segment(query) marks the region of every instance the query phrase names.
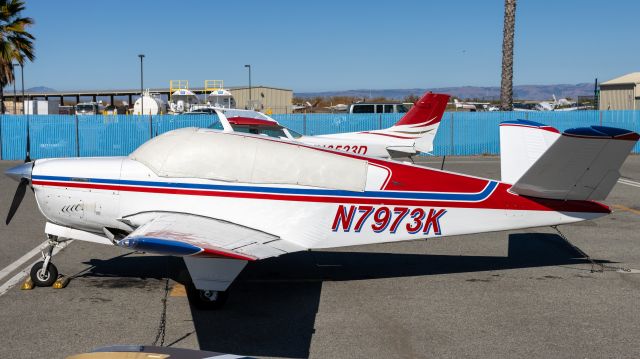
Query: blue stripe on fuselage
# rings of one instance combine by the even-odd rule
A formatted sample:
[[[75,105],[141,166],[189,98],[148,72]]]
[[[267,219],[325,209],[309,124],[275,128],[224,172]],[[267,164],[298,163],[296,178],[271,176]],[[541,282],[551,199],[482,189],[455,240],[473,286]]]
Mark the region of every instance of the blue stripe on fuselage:
[[[426,192],[375,191],[366,191],[362,192],[342,190],[272,187],[233,185],[204,184],[148,181],[123,180],[113,179],[87,178],[53,176],[33,175],[32,178],[36,180],[106,184],[130,186],[160,187],[186,189],[211,190],[241,192],[252,192],[272,194],[295,195],[326,196],[349,197],[380,198],[414,199],[427,200],[457,201],[472,202],[482,201],[488,197],[499,184],[495,181],[488,181],[486,187],[481,191],[477,193]]]

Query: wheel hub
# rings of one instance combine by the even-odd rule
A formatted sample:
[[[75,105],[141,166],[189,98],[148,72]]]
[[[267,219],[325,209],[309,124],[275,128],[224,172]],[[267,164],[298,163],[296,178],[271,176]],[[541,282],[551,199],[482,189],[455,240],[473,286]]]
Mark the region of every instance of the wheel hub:
[[[218,292],[217,291],[209,290],[204,290],[202,291],[201,292],[201,297],[206,300],[209,301],[213,301],[217,300],[218,296]]]
[[[44,282],[48,280],[50,275],[49,272],[44,270],[45,269],[40,269],[39,271],[38,269],[37,275],[38,279]]]

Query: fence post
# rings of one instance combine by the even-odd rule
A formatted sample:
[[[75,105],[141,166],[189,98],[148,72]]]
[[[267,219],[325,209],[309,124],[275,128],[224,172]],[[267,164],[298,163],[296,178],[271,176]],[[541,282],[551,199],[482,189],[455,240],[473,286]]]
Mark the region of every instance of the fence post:
[[[2,138],[2,123],[4,119],[4,116],[0,116],[0,160],[2,160],[2,154],[3,156],[2,149],[2,143],[3,145]]]
[[[30,119],[29,115],[27,115],[26,124],[26,147],[25,162],[31,162],[30,151],[30,146],[31,148],[30,141]]]
[[[453,127],[454,120],[454,116],[453,112],[450,112],[450,151],[449,155],[453,155],[454,151],[454,125]]]
[[[382,114],[379,114],[379,129],[383,129],[382,126]]]
[[[78,115],[76,114],[74,115],[75,119],[75,125],[76,147],[76,157],[80,157],[80,153],[79,134],[79,122]]]
[[[603,116],[602,111],[599,111],[599,120],[600,126],[602,126],[602,122]]]
[[[149,118],[150,134],[150,139],[154,138],[153,137],[153,122],[151,113],[150,112]]]
[[[307,135],[307,119],[306,115],[307,117],[306,111],[303,115],[303,135]]]

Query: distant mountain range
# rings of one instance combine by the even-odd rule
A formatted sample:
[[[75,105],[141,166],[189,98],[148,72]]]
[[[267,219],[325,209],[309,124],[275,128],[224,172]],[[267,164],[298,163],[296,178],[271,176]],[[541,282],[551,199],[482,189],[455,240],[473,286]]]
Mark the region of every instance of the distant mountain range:
[[[39,86],[35,87],[32,87],[24,90],[27,92],[42,93],[50,93],[57,92],[57,90],[44,86]]]
[[[389,89],[369,90],[365,89],[338,91],[314,92],[296,92],[293,96],[304,98],[345,96],[369,98],[382,97],[392,99],[401,100],[409,95],[415,95],[419,96],[428,91],[439,93],[445,93],[458,98],[465,99],[498,100],[500,96],[500,87],[463,86],[461,87],[448,87],[424,89],[417,88],[409,89]],[[548,100],[554,95],[558,98],[568,98],[577,99],[578,96],[592,96],[594,93],[594,85],[589,83],[583,83],[579,84],[533,85],[522,85],[514,86],[514,98],[518,100],[533,100],[537,101]]]

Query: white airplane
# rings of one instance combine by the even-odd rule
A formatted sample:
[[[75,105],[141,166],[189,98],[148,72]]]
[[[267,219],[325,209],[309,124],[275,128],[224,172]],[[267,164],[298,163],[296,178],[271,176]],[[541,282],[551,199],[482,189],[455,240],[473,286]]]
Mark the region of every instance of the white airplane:
[[[274,119],[257,111],[219,108],[211,107],[201,114],[216,115],[209,128],[222,130],[228,132],[238,132],[258,134],[354,153],[384,158],[410,157],[421,152],[431,152],[433,148],[433,142],[448,101],[449,96],[442,94],[427,93],[393,126],[386,129],[315,136],[304,136],[292,130],[279,125]]]
[[[349,106],[345,104],[338,104],[334,105],[327,107],[326,108],[332,111],[339,112],[344,112],[348,110]]]
[[[308,101],[306,101],[302,104],[293,104],[292,106],[292,110],[293,112],[302,110],[311,109],[316,106]]]
[[[39,209],[47,221],[45,228],[50,244],[43,257],[31,270],[31,277],[36,286],[52,285],[59,273],[51,260],[52,249],[61,242],[70,239],[119,246],[128,249],[183,257],[193,282],[187,289],[196,306],[218,308],[227,296],[227,289],[248,262],[308,250],[401,241],[563,224],[593,219],[611,213],[607,206],[594,201],[604,199],[613,188],[619,176],[619,169],[640,136],[632,131],[597,126],[568,130],[562,133],[551,127],[527,121],[504,122],[500,127],[502,181],[487,179],[255,135],[223,132],[209,129],[186,128],[168,132],[150,140],[125,157],[40,159],[9,169],[5,174],[20,182],[6,218],[9,224],[29,186],[33,189]]]
[[[472,111],[498,111],[499,109],[498,107],[493,105],[489,102],[468,102],[466,101],[462,102],[457,99],[454,99],[454,105],[456,109],[464,109]]]
[[[573,106],[577,105],[577,102],[575,101],[569,100],[566,98],[557,99],[554,93],[552,96],[554,104],[557,106],[555,107],[562,106]]]
[[[541,111],[568,111],[585,110],[591,108],[588,106],[578,106],[577,102],[568,100],[566,98],[562,98],[558,100],[555,95],[552,95],[554,101],[543,101],[538,103],[520,104],[514,104],[514,111],[526,112]]]

